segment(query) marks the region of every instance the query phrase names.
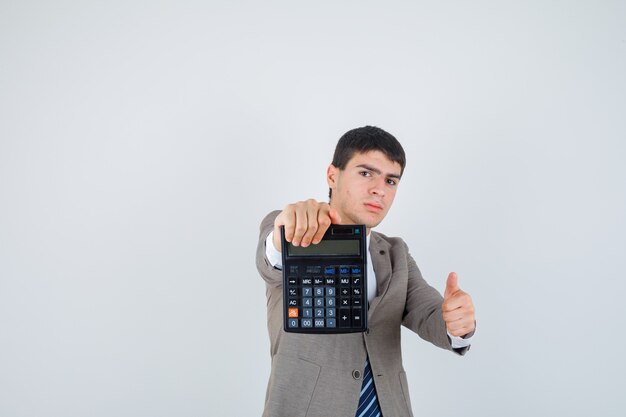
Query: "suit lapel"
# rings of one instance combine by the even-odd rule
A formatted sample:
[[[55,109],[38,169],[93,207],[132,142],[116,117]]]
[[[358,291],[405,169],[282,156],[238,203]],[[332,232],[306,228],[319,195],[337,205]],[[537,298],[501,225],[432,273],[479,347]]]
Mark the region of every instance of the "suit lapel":
[[[369,262],[371,262],[376,276],[377,286],[377,295],[370,304],[368,315],[368,319],[372,316],[373,312],[384,296],[389,287],[392,273],[391,262],[389,251],[390,246],[388,242],[384,240],[375,232],[371,232],[371,236],[369,252]],[[373,279],[373,277],[368,277],[368,279]]]

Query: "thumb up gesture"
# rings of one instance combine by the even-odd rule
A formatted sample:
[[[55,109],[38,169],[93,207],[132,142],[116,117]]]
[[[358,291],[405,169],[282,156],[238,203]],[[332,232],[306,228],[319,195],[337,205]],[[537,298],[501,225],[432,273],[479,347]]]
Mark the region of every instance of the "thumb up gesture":
[[[458,282],[458,278],[456,272],[451,272],[448,277],[444,294],[444,300],[442,306],[443,318],[446,324],[447,330],[451,335],[460,337],[469,334],[474,330],[475,326],[474,306],[470,295],[460,289]]]

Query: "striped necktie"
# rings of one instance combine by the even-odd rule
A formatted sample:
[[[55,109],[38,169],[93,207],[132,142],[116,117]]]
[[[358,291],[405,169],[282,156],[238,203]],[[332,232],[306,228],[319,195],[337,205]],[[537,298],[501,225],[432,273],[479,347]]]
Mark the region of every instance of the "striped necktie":
[[[363,374],[363,379],[358,408],[356,413],[356,417],[382,417],[380,407],[377,396],[371,368],[369,361],[369,357],[367,357]]]

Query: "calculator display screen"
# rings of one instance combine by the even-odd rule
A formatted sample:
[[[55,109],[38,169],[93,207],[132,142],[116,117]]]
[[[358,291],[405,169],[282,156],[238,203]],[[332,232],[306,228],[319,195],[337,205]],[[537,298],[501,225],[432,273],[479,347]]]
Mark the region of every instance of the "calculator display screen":
[[[316,244],[312,244],[307,247],[293,246],[291,243],[287,244],[289,256],[360,256],[360,241],[358,240],[352,239],[350,240],[323,240]]]

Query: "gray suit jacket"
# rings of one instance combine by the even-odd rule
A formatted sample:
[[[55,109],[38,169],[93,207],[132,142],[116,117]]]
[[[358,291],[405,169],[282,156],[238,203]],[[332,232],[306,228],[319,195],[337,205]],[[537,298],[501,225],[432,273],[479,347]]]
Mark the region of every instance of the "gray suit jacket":
[[[444,349],[452,350],[441,311],[443,297],[424,280],[404,241],[373,232],[370,241],[370,261],[376,274],[378,295],[370,304],[368,316],[368,332],[328,335],[309,335],[283,332],[283,316],[282,272],[272,267],[265,257],[265,240],[273,228],[273,221],[280,211],[273,211],[262,221],[255,263],[266,284],[267,306],[267,320],[270,339],[272,363],[263,417],[355,417],[361,387],[362,373],[367,354],[369,357],[383,417],[399,417],[412,416],[406,376],[402,364],[400,336],[402,324],[415,332],[422,338]],[[454,350],[463,355],[467,348]]]

